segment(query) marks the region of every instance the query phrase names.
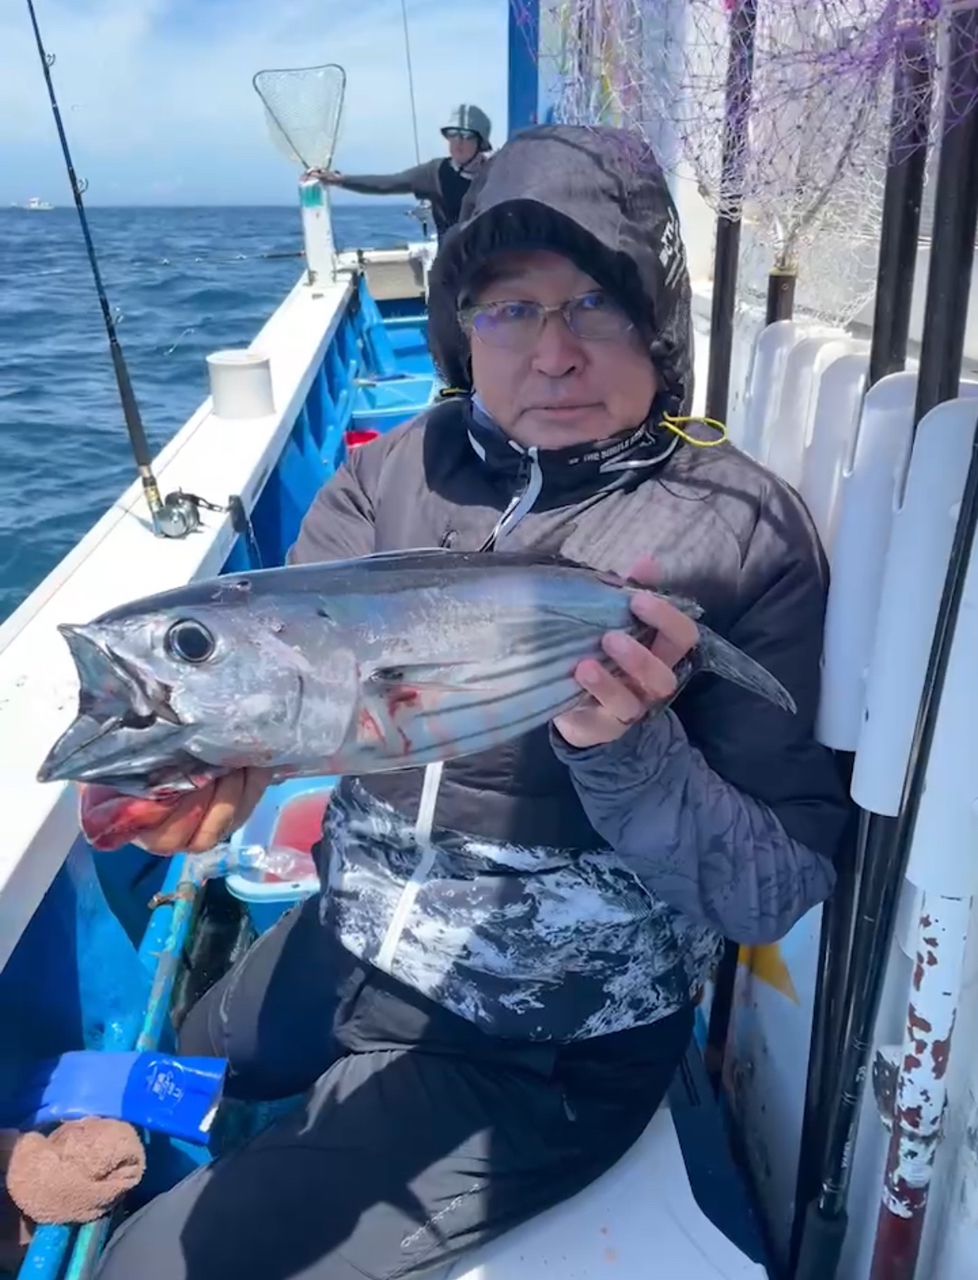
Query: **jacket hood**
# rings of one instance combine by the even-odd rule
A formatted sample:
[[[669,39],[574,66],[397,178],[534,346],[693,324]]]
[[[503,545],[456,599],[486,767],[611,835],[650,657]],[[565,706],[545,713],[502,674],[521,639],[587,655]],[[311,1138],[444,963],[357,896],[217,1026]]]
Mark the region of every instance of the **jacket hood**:
[[[645,140],[630,131],[607,127],[552,125],[526,130],[505,144],[475,178],[462,206],[459,222],[445,235],[431,271],[429,294],[429,340],[435,363],[449,387],[472,390],[468,340],[456,320],[459,298],[466,282],[494,253],[506,249],[548,248],[569,257],[621,303],[648,338],[650,355],[665,385],[653,412],[688,413],[693,391],[691,291],[678,217],[664,176]]]

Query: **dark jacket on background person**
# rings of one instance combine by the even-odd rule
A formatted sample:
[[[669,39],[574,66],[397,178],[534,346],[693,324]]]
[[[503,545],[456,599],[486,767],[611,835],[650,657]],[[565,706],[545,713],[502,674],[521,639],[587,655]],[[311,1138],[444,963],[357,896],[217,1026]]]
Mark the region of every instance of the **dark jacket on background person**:
[[[460,169],[448,157],[432,159],[398,173],[383,175],[340,175],[337,184],[347,190],[357,193],[379,195],[413,194],[418,200],[430,200],[433,218],[439,238],[458,220],[462,203],[470,188],[474,176],[489,162],[480,153],[470,165]]]
[[[665,587],[701,603],[705,622],[769,669],[792,692],[799,709],[793,717],[729,683],[697,676],[669,711],[641,722],[614,744],[576,752],[545,727],[493,750],[445,765],[430,848],[420,850],[413,834],[424,771],[410,770],[343,780],[334,798],[323,846],[323,917],[349,951],[494,1035],[526,1040],[578,1040],[655,1022],[688,1004],[704,981],[723,935],[748,944],[775,940],[832,889],[831,859],[845,818],[843,793],[832,756],[813,739],[828,570],[811,521],[795,491],[730,445],[700,450],[682,442],[661,423],[664,412],[682,412],[692,395],[690,291],[676,215],[660,170],[622,145],[621,134],[544,128],[520,134],[476,179],[459,223],[444,239],[431,277],[430,337],[438,367],[451,386],[470,390],[467,343],[457,324],[455,302],[468,276],[495,248],[548,247],[566,254],[622,302],[645,334],[664,385],[648,422],[610,441],[556,451],[520,448],[467,395],[451,398],[355,454],[317,497],[289,558],[309,562],[411,547],[543,549],[622,574],[644,553],[656,557]]]

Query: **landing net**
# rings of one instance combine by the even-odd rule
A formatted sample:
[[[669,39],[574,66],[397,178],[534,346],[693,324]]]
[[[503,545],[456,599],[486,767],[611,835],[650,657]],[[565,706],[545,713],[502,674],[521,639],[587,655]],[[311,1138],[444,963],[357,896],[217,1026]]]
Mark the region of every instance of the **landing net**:
[[[327,169],[331,167],[339,132],[346,82],[345,70],[335,63],[311,67],[261,70],[253,76],[253,86],[262,102],[269,134],[276,147],[292,161],[306,170],[316,168]]]

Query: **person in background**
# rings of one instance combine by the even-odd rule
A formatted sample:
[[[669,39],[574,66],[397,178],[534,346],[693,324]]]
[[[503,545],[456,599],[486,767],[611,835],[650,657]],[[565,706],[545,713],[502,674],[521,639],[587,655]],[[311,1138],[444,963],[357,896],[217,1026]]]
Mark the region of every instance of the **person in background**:
[[[474,176],[481,171],[490,150],[491,121],[478,106],[462,104],[452,112],[448,123],[440,131],[449,143],[449,157],[435,158],[398,173],[379,175],[346,175],[330,170],[311,170],[324,182],[356,193],[380,195],[413,194],[417,199],[430,201],[439,241],[448,228],[458,221],[462,203]]]

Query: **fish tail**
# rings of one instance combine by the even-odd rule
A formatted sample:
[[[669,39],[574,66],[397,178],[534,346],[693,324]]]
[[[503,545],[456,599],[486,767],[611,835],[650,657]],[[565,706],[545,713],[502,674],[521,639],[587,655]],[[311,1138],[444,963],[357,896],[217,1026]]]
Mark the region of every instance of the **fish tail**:
[[[699,623],[699,642],[693,656],[693,665],[695,670],[716,675],[760,696],[789,713],[795,714],[797,710],[795,701],[781,683],[756,661],[708,628]]]

